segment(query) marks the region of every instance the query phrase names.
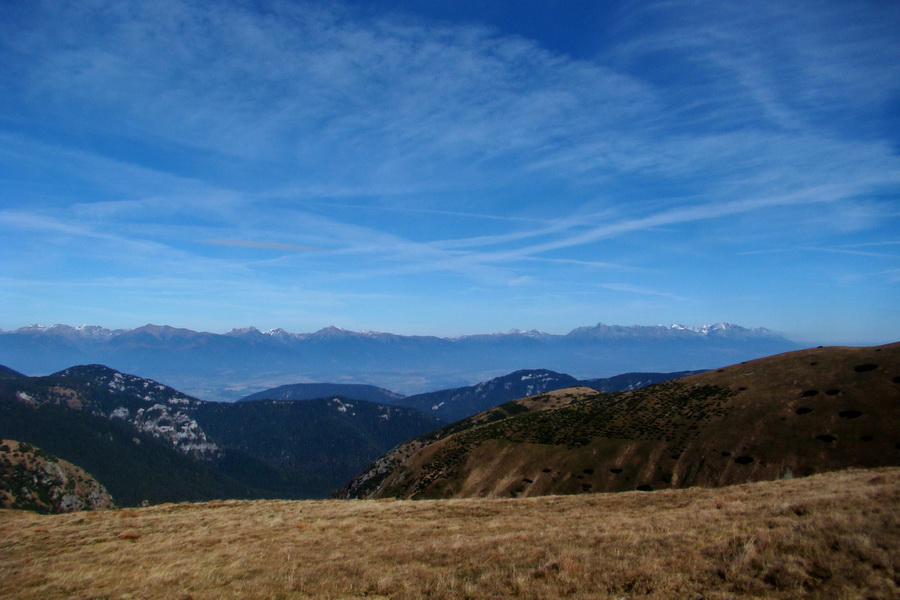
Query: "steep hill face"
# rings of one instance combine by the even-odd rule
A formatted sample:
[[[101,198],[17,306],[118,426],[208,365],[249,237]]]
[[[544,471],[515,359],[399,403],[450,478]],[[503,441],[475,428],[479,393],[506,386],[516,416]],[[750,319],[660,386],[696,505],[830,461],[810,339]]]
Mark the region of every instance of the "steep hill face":
[[[82,469],[28,444],[6,439],[0,441],[0,508],[26,509],[47,513],[59,513],[83,510],[98,510],[114,508],[115,504],[104,486]]]
[[[506,404],[393,449],[342,490],[342,496],[423,498],[485,496],[519,496],[655,489],[701,485],[711,486],[806,475],[848,467],[900,465],[900,343],[870,348],[819,348],[788,353],[735,365],[633,391],[615,394],[600,394],[585,388],[560,391]]]

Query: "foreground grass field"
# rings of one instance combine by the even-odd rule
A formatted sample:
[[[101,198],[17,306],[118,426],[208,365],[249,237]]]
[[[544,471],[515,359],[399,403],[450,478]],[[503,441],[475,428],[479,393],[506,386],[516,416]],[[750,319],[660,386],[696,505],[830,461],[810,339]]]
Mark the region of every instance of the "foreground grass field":
[[[720,488],[490,500],[394,501],[231,501],[61,515],[43,515],[8,510],[0,511],[0,598],[156,599],[281,598],[703,598],[707,600],[731,598],[898,598],[900,589],[900,468],[838,472],[806,478]]]

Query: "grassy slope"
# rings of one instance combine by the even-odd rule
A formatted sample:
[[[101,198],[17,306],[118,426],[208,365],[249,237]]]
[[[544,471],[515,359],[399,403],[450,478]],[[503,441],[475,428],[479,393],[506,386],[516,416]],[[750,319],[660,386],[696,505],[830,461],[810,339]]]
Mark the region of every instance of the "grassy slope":
[[[509,499],[470,499],[435,501],[231,501],[195,505],[183,504],[66,515],[44,515],[8,510],[0,511],[0,597],[12,599],[113,598],[207,599],[236,598],[535,598],[748,599],[752,598],[887,599],[900,595],[900,468],[829,473],[800,479],[715,488]]]
[[[535,397],[483,413],[401,447],[380,462],[383,473],[348,491],[354,497],[440,498],[478,496],[508,496],[657,489],[698,485],[715,486],[809,474],[850,467],[900,465],[900,344],[866,348],[815,348],[760,359],[622,394],[593,394],[580,388]],[[559,406],[560,394],[573,396],[570,403]]]

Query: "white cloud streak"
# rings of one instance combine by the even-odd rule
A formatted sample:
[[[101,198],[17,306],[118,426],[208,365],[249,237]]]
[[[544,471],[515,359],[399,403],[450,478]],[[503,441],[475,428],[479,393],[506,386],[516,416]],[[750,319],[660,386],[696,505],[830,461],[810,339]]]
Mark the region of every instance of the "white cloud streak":
[[[602,277],[657,270],[666,253],[653,245],[642,251],[629,242],[695,234],[703,225],[734,244],[734,255],[753,257],[777,245],[879,260],[888,253],[851,248],[857,237],[878,232],[877,245],[897,216],[896,201],[900,178],[897,138],[885,132],[884,106],[895,101],[900,62],[895,41],[900,10],[879,6],[875,16],[850,3],[767,5],[752,11],[725,3],[643,2],[629,5],[618,18],[615,42],[590,62],[555,54],[534,41],[481,27],[365,14],[333,5],[272,1],[264,12],[241,0],[211,5],[180,0],[87,2],[34,4],[26,26],[0,11],[0,73],[8,83],[0,125],[1,232],[28,249],[64,246],[86,266],[119,274],[138,264],[145,274],[180,273],[196,278],[219,272],[249,285],[302,277],[307,291],[337,283],[448,274],[481,286],[538,286],[552,275],[541,268],[570,269],[610,289],[655,295],[634,281],[607,282]],[[710,250],[698,241],[692,246],[699,257]]]
[[[324,251],[324,249],[311,246],[284,243],[268,241],[248,240],[222,239],[202,239],[202,243],[243,248],[250,248],[272,250],[282,250],[292,252],[319,252]]]

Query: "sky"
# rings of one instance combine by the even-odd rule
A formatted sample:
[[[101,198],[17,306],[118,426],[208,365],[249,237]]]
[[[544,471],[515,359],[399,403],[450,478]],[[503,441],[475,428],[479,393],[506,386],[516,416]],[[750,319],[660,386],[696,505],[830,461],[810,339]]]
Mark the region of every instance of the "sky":
[[[623,325],[734,323],[771,329],[808,344],[870,344],[900,341],[900,3],[884,0],[787,2],[559,0],[222,0],[4,0],[0,10],[0,329],[59,323],[127,328],[153,323],[221,333],[240,326],[308,332],[327,326],[408,334],[450,336],[521,329],[560,333],[599,322]]]

